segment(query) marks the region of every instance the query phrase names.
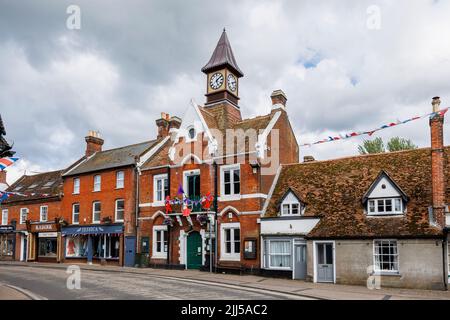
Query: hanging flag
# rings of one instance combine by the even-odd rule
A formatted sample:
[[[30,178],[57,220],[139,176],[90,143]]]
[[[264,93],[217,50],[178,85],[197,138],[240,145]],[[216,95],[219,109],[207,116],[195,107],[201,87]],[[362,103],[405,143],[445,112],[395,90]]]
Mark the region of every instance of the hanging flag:
[[[0,171],[4,170],[6,167],[10,166],[14,163],[20,159],[16,157],[6,157],[4,158],[0,158]]]
[[[177,194],[184,194],[185,193],[181,184],[180,183]]]
[[[172,210],[172,209],[170,201],[170,196],[167,196],[165,201],[165,205],[166,213],[167,214],[173,211]]]
[[[0,191],[0,203],[8,199],[9,195],[7,192],[4,192]]]
[[[183,207],[183,211],[182,213],[184,217],[189,217],[191,212],[191,211],[187,205],[184,205]]]

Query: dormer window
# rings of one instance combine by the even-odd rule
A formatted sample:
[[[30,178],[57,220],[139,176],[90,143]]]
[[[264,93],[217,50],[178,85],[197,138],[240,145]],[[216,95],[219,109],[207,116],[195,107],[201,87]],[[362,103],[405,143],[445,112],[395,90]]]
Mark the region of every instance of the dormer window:
[[[305,207],[304,203],[300,200],[300,198],[297,194],[293,189],[289,188],[288,190],[282,198],[281,200],[280,211],[280,215],[283,216],[298,216],[302,215],[305,208]]]
[[[408,199],[406,195],[394,181],[390,178],[386,172],[382,171],[367,192],[363,199],[363,204],[368,215],[393,215],[402,214],[405,212],[406,204]]]

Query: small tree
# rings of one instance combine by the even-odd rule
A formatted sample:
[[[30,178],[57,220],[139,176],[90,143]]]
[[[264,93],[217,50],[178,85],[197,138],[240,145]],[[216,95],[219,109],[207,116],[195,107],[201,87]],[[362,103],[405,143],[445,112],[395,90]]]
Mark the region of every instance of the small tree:
[[[405,150],[409,150],[416,149],[419,147],[413,143],[410,139],[407,139],[398,137],[394,137],[390,139],[390,140],[387,144],[387,148],[389,152]]]
[[[385,149],[383,141],[381,138],[378,137],[373,140],[365,140],[363,141],[363,145],[358,145],[358,150],[360,154],[370,154],[381,153],[385,152]]]

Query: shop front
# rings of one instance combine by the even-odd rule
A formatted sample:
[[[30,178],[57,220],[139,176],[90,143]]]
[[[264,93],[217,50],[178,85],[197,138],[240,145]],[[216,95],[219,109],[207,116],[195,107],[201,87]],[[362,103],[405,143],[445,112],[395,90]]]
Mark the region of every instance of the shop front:
[[[51,262],[61,262],[62,258],[61,245],[61,239],[60,224],[57,222],[34,223],[30,222],[27,227],[29,233],[28,238],[28,261]]]
[[[13,225],[0,225],[0,260],[14,260],[15,258],[15,236],[16,238],[15,230],[15,226]]]
[[[77,226],[71,226],[62,228],[62,235],[65,248],[64,251],[64,257],[66,262],[72,261],[92,263],[98,263],[118,265],[123,265],[123,224],[116,224],[112,225],[99,225]]]

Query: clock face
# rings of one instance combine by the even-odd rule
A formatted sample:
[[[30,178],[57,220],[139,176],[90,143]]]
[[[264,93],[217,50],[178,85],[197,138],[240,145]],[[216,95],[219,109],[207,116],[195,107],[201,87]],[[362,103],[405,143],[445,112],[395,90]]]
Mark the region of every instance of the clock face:
[[[212,75],[210,79],[210,87],[215,90],[221,87],[224,81],[224,78],[222,74],[220,73],[216,73]]]
[[[236,90],[237,86],[237,81],[234,75],[230,74],[229,74],[227,78],[227,84],[230,91],[234,92]]]

